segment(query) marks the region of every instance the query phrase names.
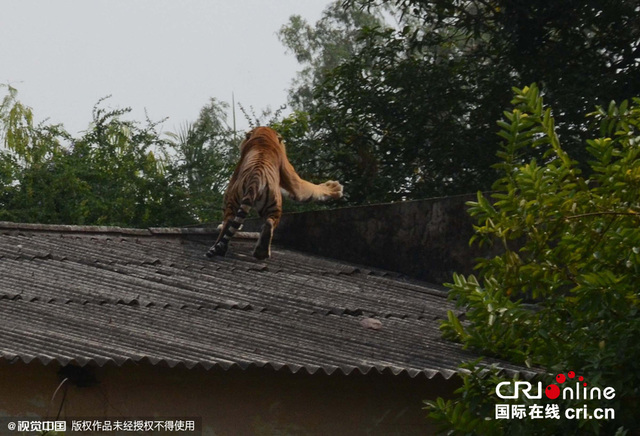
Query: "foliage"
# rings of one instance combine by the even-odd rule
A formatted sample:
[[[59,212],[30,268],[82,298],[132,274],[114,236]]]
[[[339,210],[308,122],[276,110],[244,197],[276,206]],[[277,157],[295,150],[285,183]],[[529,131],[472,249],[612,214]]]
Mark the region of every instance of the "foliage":
[[[336,168],[338,178],[348,187],[348,200],[355,204],[409,199],[463,192],[470,186],[482,188],[493,175],[490,164],[494,142],[490,130],[472,127],[486,126],[497,117],[507,100],[504,87],[493,84],[509,82],[508,76],[464,57],[463,37],[434,47],[417,47],[414,42],[416,21],[398,17],[399,11],[372,9],[370,20],[361,19],[359,28],[349,27],[348,14],[365,13],[354,5],[333,20],[345,20],[347,24],[336,21],[319,22],[314,32],[307,31],[308,37],[315,37],[321,46],[323,33],[328,33],[327,24],[332,24],[331,32],[341,34],[337,39],[353,41],[335,66],[328,64],[309,82],[293,91],[294,95],[306,95],[308,87],[313,86],[313,104],[307,104],[299,108],[309,113],[310,127],[315,141],[312,147],[322,151],[314,158],[322,165],[330,165]],[[486,81],[487,89],[478,92],[479,81],[476,77],[483,68],[495,73],[491,82]],[[317,48],[307,54],[315,61],[306,61],[307,69],[321,63],[324,52]],[[391,27],[379,18],[383,12],[396,17],[402,28]],[[326,44],[326,51],[334,47]]]
[[[92,125],[78,138],[72,138],[61,125],[34,124],[32,110],[18,102],[16,89],[10,88],[0,111],[0,128],[5,148],[0,151],[0,220],[24,222],[55,223],[86,225],[117,225],[138,227],[189,224],[196,221],[186,202],[188,193],[180,183],[167,150],[169,143],[161,138],[156,129],[158,124],[149,121],[142,127],[136,122],[121,119],[131,110],[127,109],[108,110],[103,108],[104,98],[93,108]]]
[[[463,39],[461,47],[466,58],[473,62],[508,73],[509,82],[526,83],[539,82],[551,106],[556,108],[561,136],[576,135],[575,127],[581,125],[584,115],[597,105],[606,103],[606,99],[622,100],[626,96],[640,94],[640,80],[637,74],[640,58],[640,23],[635,19],[640,9],[637,0],[609,2],[574,0],[559,2],[528,2],[469,0],[462,1],[446,0],[431,1],[421,0],[364,0],[366,5],[393,4],[404,15],[420,21],[427,32],[416,29],[410,35],[411,45],[422,50],[438,48]],[[471,70],[470,76],[480,79],[493,77],[491,70]],[[363,1],[347,0],[346,5],[360,5]],[[580,141],[570,145],[580,152]],[[479,84],[479,89],[486,89],[487,84]]]
[[[314,28],[294,17],[281,32],[282,41],[296,56],[304,68],[291,93],[290,101],[294,108],[308,113],[313,148],[322,150],[315,159],[322,165],[333,165],[346,185],[351,203],[380,202],[468,192],[469,187],[487,190],[497,175],[491,165],[497,149],[491,126],[510,102],[507,84],[539,82],[557,111],[558,129],[566,150],[588,171],[587,157],[581,145],[587,137],[581,121],[588,110],[610,98],[619,99],[640,93],[640,77],[637,73],[640,35],[636,1],[604,2],[521,2],[495,1],[354,0],[334,3]],[[537,156],[535,150],[528,149],[529,157]]]
[[[188,193],[188,207],[191,215],[199,222],[208,222],[222,219],[222,211],[223,195],[237,159],[239,150],[237,144],[239,140],[233,130],[226,122],[227,105],[212,98],[208,104],[203,107],[197,120],[192,124],[187,124],[177,133],[169,133],[171,145],[175,152],[171,171]]]
[[[380,12],[370,12],[364,11],[357,7],[343,8],[341,1],[334,1],[327,6],[318,22],[313,27],[300,16],[296,15],[290,17],[288,23],[282,26],[278,34],[279,39],[296,58],[303,68],[298,74],[289,93],[289,104],[297,111],[312,111],[315,105],[314,98],[314,89],[322,84],[329,72],[358,53],[361,45],[359,37],[362,28],[375,28],[383,25],[384,20]],[[361,4],[359,0],[355,2]]]
[[[498,420],[482,422],[498,434],[502,431],[531,434],[583,434],[587,432],[613,434],[619,426],[637,429],[640,387],[640,350],[636,345],[640,330],[640,295],[638,285],[640,275],[640,99],[598,109],[590,117],[599,124],[599,137],[587,141],[590,171],[586,177],[561,145],[550,108],[545,107],[538,88],[534,85],[520,90],[514,88],[513,110],[505,112],[499,124],[502,142],[496,167],[503,176],[494,184],[493,203],[478,193],[478,201],[470,203],[470,212],[478,221],[472,242],[501,244],[505,254],[477,262],[480,277],[454,275],[454,282],[448,285],[458,305],[466,307],[464,323],[452,313],[442,327],[446,336],[487,354],[530,366],[538,366],[553,374],[574,369],[595,385],[615,387],[616,397],[611,405],[616,411],[616,422],[589,420],[546,420],[544,425],[534,420]],[[432,416],[460,434],[472,434],[474,422],[490,417],[486,407],[497,402],[492,395],[476,396],[479,390],[495,389],[496,378],[485,380],[476,373],[465,376],[461,399],[431,403]],[[530,147],[541,152],[541,159],[524,159]],[[589,131],[598,130],[598,126],[592,122]],[[461,409],[455,416],[452,409]],[[486,429],[477,434],[489,434]]]

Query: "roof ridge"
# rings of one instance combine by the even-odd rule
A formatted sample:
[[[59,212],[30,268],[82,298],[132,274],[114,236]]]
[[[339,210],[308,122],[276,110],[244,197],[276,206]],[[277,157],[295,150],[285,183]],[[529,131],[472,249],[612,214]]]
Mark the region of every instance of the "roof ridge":
[[[170,235],[212,235],[220,233],[218,227],[209,226],[191,227],[152,227],[142,228],[111,226],[85,225],[53,224],[25,223],[20,223],[5,221],[0,221],[0,230],[16,230],[33,231],[56,232],[81,233],[95,234],[96,233],[141,236]],[[255,232],[236,232],[235,238],[246,238],[257,239],[259,233]]]

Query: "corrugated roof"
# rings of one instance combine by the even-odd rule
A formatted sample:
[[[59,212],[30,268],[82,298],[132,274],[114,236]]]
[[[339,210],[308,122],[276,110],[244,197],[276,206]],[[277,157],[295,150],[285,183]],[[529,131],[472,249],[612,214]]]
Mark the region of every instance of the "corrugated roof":
[[[253,240],[235,237],[226,258],[207,259],[204,254],[215,236],[203,229],[131,229],[88,227],[0,224],[0,359],[13,360],[103,365],[111,363],[121,365],[129,361],[190,367],[269,367],[278,369],[350,373],[371,371],[451,377],[461,362],[476,357],[456,344],[442,340],[438,322],[454,307],[442,290],[427,284],[403,279],[393,274],[317,257],[274,246],[271,260],[262,263],[251,256]],[[506,372],[529,377],[534,373],[498,362]],[[376,317],[382,324],[380,329],[364,328],[362,320]]]

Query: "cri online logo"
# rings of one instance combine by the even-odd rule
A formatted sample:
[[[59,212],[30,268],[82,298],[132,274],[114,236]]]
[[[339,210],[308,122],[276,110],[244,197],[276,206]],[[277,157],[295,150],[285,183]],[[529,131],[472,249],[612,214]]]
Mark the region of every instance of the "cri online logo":
[[[545,395],[550,399],[555,399],[559,397],[561,392],[559,386],[555,384],[550,384],[552,385],[547,386],[545,390]],[[555,378],[559,384],[563,384],[568,379],[573,379],[577,376],[574,371],[569,371],[566,376],[563,374],[557,374]],[[579,376],[578,379],[582,383],[585,379],[581,376]],[[584,382],[583,384],[585,388],[588,383]]]
[[[597,387],[587,388],[587,383],[582,376],[576,377],[575,371],[569,371],[566,375],[561,373],[556,375],[555,379],[558,384],[551,384],[544,389],[544,393],[546,397],[552,400],[557,399],[562,393],[562,399],[600,399],[604,398],[609,400],[615,398],[615,391],[613,387],[608,387],[601,389]],[[529,399],[542,399],[542,382],[538,382],[537,387],[537,392],[532,392],[534,387],[530,382],[522,381],[518,381],[514,382],[513,395],[505,394],[501,392],[503,386],[509,385],[513,382],[506,381],[499,383],[496,387],[496,395],[503,399],[514,399],[519,397],[520,391]],[[566,383],[567,383],[562,390],[559,385]],[[570,383],[575,379],[576,384]]]

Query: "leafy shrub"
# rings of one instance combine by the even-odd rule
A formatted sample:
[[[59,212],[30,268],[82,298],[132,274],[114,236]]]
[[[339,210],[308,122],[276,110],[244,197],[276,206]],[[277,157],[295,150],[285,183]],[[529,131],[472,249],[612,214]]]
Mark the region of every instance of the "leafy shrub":
[[[231,172],[237,146],[232,130],[225,123],[225,105],[214,100],[203,108],[197,121],[179,134],[168,134],[168,140],[158,131],[159,122],[140,123],[125,119],[131,109],[105,109],[103,98],[93,108],[91,125],[78,137],[73,137],[61,125],[35,124],[32,110],[17,100],[17,89],[7,86],[7,92],[0,102],[0,138],[4,147],[0,146],[0,221],[87,225],[112,225],[137,227],[186,225],[221,219],[222,195]]]
[[[590,115],[592,122],[575,128],[597,130],[597,138],[587,141],[590,174],[583,174],[561,145],[550,109],[545,107],[538,88],[533,86],[514,90],[513,110],[504,114],[499,134],[504,140],[499,151],[501,178],[493,185],[492,202],[479,193],[477,202],[470,202],[469,213],[478,220],[472,242],[502,245],[505,254],[478,261],[479,277],[454,275],[450,290],[458,305],[466,307],[465,320],[458,319],[452,312],[442,326],[445,336],[476,350],[520,364],[542,368],[548,375],[543,380],[551,381],[550,375],[576,369],[593,385],[615,387],[616,397],[608,405],[616,410],[616,420],[493,420],[496,383],[505,379],[494,372],[487,378],[475,370],[464,376],[459,399],[429,403],[430,416],[457,434],[610,434],[640,427],[640,349],[638,341],[640,332],[640,99],[600,109]],[[524,162],[525,149],[532,148],[540,150],[542,159]]]

